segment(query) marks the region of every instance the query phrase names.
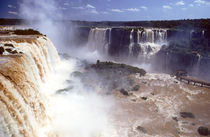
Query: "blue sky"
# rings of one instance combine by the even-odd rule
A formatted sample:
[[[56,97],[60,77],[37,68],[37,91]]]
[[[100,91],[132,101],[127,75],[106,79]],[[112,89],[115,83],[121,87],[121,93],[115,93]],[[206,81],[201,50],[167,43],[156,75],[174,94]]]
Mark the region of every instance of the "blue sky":
[[[59,11],[63,13],[63,18],[67,19],[76,20],[90,20],[101,21],[105,20],[112,21],[125,21],[148,20],[161,20],[184,19],[208,18],[210,18],[210,0],[55,0],[59,4],[55,7],[59,9]],[[0,0],[0,18],[21,18],[19,15],[19,5],[21,2],[21,0]]]

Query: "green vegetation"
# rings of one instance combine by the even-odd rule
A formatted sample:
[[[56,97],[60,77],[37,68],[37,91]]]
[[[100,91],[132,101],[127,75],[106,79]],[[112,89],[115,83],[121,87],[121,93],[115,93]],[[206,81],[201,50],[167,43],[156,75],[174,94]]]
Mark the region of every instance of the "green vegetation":
[[[166,28],[181,29],[190,29],[194,28],[203,29],[210,29],[210,19],[185,19],[183,20],[167,20],[149,21],[129,21],[125,22],[115,21],[107,21],[97,22],[79,21],[72,21],[68,20],[64,21],[56,21],[59,22],[68,23],[70,22],[75,25],[87,27],[103,27],[108,26],[112,27],[117,26],[132,26],[139,27],[137,26],[148,27]],[[26,24],[27,22],[25,20],[21,19],[0,19],[0,25],[15,25]],[[36,19],[35,21],[37,21]]]
[[[138,73],[142,76],[144,76],[146,73],[147,72],[143,69],[137,68],[139,67],[134,67],[129,65],[123,64],[119,64],[111,62],[101,62],[98,60],[96,64],[91,65],[91,68],[93,68],[100,71],[100,70],[113,71],[117,73],[121,73],[129,75],[129,74],[133,74]]]
[[[26,29],[24,30],[16,30],[15,29],[14,34],[19,35],[44,35],[39,32],[39,31],[31,29]]]
[[[22,19],[0,19],[0,25],[19,25],[24,23],[26,22]]]
[[[110,26],[114,27],[119,26],[133,26],[138,27],[136,26],[149,27],[165,28],[178,29],[193,29],[191,28],[197,29],[195,28],[202,29],[210,29],[210,19],[187,19],[185,20],[168,20],[150,21],[131,21],[127,22],[113,21],[93,22],[83,21],[72,21],[73,24],[81,26],[96,27],[101,27]]]

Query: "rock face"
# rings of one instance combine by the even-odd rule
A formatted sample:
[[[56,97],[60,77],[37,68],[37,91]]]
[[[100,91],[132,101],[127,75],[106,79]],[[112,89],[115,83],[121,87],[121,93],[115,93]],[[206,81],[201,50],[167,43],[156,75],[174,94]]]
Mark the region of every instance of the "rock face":
[[[202,127],[202,126],[198,128],[198,133],[203,136],[208,136],[210,133],[209,129],[206,127]]]
[[[190,112],[180,112],[180,116],[184,118],[195,118],[194,114],[193,114]]]

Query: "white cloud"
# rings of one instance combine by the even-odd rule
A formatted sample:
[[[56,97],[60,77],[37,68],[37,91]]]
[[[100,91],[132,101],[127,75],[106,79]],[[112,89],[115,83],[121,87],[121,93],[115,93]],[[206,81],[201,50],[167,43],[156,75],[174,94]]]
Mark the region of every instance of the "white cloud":
[[[140,8],[145,10],[149,9],[145,6],[141,6]]]
[[[89,8],[95,9],[97,7],[92,6],[94,5],[87,4],[86,7]]]
[[[81,6],[79,7],[71,7],[74,9],[81,10],[85,9],[85,8]]]
[[[18,15],[18,13],[14,11],[8,11],[8,14],[14,15]]]
[[[194,3],[198,5],[198,6],[203,5],[210,5],[210,2],[208,2],[204,0],[194,0]]]
[[[189,4],[190,7],[194,7],[194,5],[193,4]]]
[[[77,7],[70,7],[73,9],[80,10],[84,10],[84,12],[94,14],[99,14],[99,12],[95,9],[97,8],[92,5],[88,4],[84,7],[81,6]]]
[[[179,1],[175,4],[179,6],[184,6],[185,5],[184,1],[180,0],[182,1]]]
[[[59,9],[64,10],[68,9],[64,7],[59,7]]]
[[[69,3],[66,2],[62,5],[69,6]]]
[[[95,9],[91,9],[89,12],[93,14],[99,14],[97,10]]]
[[[111,9],[112,12],[116,12],[121,13],[125,11],[118,9],[117,9]]]
[[[162,7],[165,9],[172,9],[172,7],[168,5],[163,5]]]
[[[103,14],[109,14],[109,12],[105,11],[103,11],[99,13]]]
[[[141,10],[137,8],[128,8],[130,9],[125,9],[125,10],[133,12],[137,12]]]
[[[8,7],[9,8],[17,8],[14,6],[9,4]]]

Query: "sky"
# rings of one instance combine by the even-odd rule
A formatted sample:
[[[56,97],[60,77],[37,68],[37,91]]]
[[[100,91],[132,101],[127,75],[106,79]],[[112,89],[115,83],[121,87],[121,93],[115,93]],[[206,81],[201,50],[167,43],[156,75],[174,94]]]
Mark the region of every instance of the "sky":
[[[56,8],[63,14],[63,19],[70,20],[77,20],[98,21],[130,21],[153,20],[165,20],[188,19],[210,18],[210,0],[56,0],[57,3]],[[0,18],[25,18],[19,15],[19,8],[22,0],[0,0]]]

